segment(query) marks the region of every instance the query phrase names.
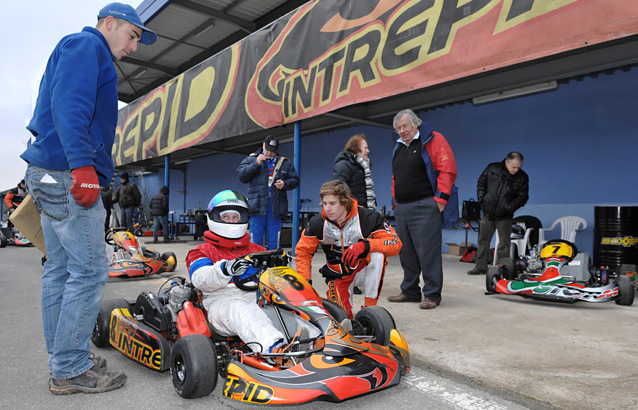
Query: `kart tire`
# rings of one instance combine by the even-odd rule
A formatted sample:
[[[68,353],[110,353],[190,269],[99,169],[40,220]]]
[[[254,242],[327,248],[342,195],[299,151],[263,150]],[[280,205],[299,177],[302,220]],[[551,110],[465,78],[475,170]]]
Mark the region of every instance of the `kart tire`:
[[[141,229],[139,228],[134,230],[134,235],[138,237],[142,236],[144,235],[144,231]]]
[[[384,308],[380,306],[370,306],[364,308],[357,313],[355,317],[356,321],[364,327],[364,335],[375,337],[373,343],[385,346],[389,345],[390,341],[390,334],[391,330],[396,328],[394,320],[390,313]]]
[[[199,334],[192,334],[178,339],[171,352],[170,371],[172,381],[176,391],[183,398],[190,399],[204,397],[210,394],[214,389],[216,385],[218,377],[217,370],[217,357],[214,345],[210,339],[203,335]]]
[[[498,261],[497,265],[502,266],[503,270],[502,274],[505,279],[510,280],[514,280],[516,277],[516,263],[514,259],[510,258],[503,258]]]
[[[114,309],[123,308],[130,308],[129,303],[124,299],[111,299],[103,301],[103,302],[95,324],[91,339],[94,345],[101,348],[109,346],[109,331],[110,327],[111,313]]]
[[[496,293],[495,286],[495,282],[501,279],[501,268],[498,266],[493,266],[488,268],[486,275],[485,283],[486,285],[486,289],[488,293]]]
[[[336,303],[322,297],[321,301],[324,307],[328,312],[337,322],[341,323],[343,320],[348,319],[348,315],[346,311],[341,306]]]
[[[616,278],[616,284],[618,287],[618,295],[615,300],[616,304],[624,306],[632,306],[634,299],[634,288],[632,283],[629,277],[625,275],[621,275]]]
[[[176,269],[177,263],[177,259],[175,253],[171,252],[166,252],[161,255],[160,259],[169,263],[170,264],[172,264],[173,268],[171,269],[167,269],[167,271],[173,271]]]
[[[7,246],[8,242],[8,240],[3,236],[1,237],[0,238],[0,248],[3,248]]]

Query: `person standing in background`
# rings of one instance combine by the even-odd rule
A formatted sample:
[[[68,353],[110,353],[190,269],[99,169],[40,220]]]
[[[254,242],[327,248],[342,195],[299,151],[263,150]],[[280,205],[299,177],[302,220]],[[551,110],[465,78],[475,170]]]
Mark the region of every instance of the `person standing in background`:
[[[237,174],[241,182],[248,184],[248,202],[250,209],[250,241],[258,245],[262,245],[266,233],[267,250],[278,249],[280,244],[280,234],[282,226],[282,220],[288,216],[288,200],[286,191],[294,189],[299,185],[299,178],[291,161],[287,157],[277,155],[279,141],[272,136],[267,136],[261,148],[256,152],[251,154],[242,161],[237,169]]]
[[[166,186],[162,186],[158,194],[155,195],[151,200],[151,213],[153,217],[153,242],[158,243],[159,228],[161,224],[164,243],[170,241],[169,236],[168,220],[169,206],[169,202],[168,198],[169,188]]]
[[[110,228],[111,209],[113,204],[112,197],[112,191],[109,185],[108,187],[101,187],[100,194],[104,207],[106,211],[106,216],[104,224],[104,229],[106,233]]]
[[[344,150],[336,156],[333,171],[333,179],[344,181],[349,187],[354,198],[357,199],[359,205],[372,210],[376,210],[376,198],[374,190],[374,184],[371,174],[371,162],[368,157],[369,153],[368,143],[364,134],[356,134],[349,139],[345,145]]]
[[[524,159],[523,155],[518,152],[510,152],[503,161],[489,164],[478,179],[477,186],[477,198],[483,211],[480,223],[476,263],[474,268],[466,273],[473,275],[486,274],[488,265],[491,239],[497,229],[499,235],[499,245],[497,251],[497,260],[510,256],[511,235],[514,212],[527,203],[529,188],[529,176],[521,169]]]
[[[420,309],[434,309],[440,304],[443,278],[441,249],[442,239],[442,214],[450,197],[457,174],[457,170],[454,155],[447,141],[443,135],[433,130],[431,125],[422,121],[412,110],[406,109],[395,115],[393,123],[395,132],[399,135],[392,156],[393,181],[392,188],[397,233],[403,244],[400,254],[401,265],[404,271],[404,278],[401,284],[401,293],[397,296],[388,297],[389,302],[420,302]],[[423,288],[419,289],[420,274],[424,282]]]
[[[129,181],[129,174],[125,171],[120,176],[121,182],[116,191],[113,197],[113,203],[119,203],[121,210],[121,216],[120,225],[126,227],[133,234],[134,230],[133,216],[135,208],[138,207],[141,202],[141,193],[135,184]]]
[[[108,264],[103,232],[106,210],[100,202],[100,186],[108,186],[115,170],[111,155],[118,115],[117,73],[113,62],[137,50],[138,42],[149,45],[155,42],[158,35],[144,27],[134,7],[120,3],[111,3],[100,10],[96,27],[84,27],[82,32],[68,35],[60,40],[50,56],[41,81],[33,117],[27,127],[34,138],[21,156],[28,164],[25,180],[41,216],[41,223],[47,254],[42,281],[41,304],[44,333],[50,372],[49,389],[53,394],[100,393],[116,389],[124,385],[127,379],[124,372],[106,372],[106,361],[90,353],[90,340],[101,304],[108,273]]]

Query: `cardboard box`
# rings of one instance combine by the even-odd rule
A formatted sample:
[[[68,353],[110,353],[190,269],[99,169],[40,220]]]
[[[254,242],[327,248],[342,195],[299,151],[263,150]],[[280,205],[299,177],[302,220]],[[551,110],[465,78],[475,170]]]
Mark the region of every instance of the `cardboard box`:
[[[40,214],[37,209],[30,194],[28,194],[14,212],[10,216],[10,220],[20,232],[27,238],[41,251],[46,255],[46,251],[43,233],[40,220]]]
[[[471,242],[462,242],[461,244],[451,243],[445,243],[448,245],[449,249],[448,253],[452,255],[456,255],[458,256],[462,255],[467,248],[473,245],[472,244]]]

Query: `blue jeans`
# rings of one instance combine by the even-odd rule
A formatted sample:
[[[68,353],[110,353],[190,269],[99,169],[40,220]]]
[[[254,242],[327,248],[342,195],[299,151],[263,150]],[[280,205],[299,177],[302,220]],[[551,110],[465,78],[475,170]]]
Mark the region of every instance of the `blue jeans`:
[[[280,234],[282,226],[282,219],[274,217],[272,210],[272,203],[270,197],[268,199],[266,215],[252,215],[250,218],[250,241],[259,245],[263,245],[264,233],[266,233],[267,245],[267,250],[279,249],[280,241]]]
[[[162,234],[164,239],[168,238],[169,234],[168,229],[168,219],[166,215],[162,216],[155,216],[154,214],[153,219],[153,235],[154,239],[158,239],[158,233],[160,224],[161,222],[162,230]]]
[[[89,359],[90,349],[89,343],[101,304],[108,273],[108,262],[104,237],[104,223],[106,212],[100,199],[91,208],[84,208],[76,203],[69,190],[72,183],[70,171],[48,170],[29,164],[25,179],[28,190],[41,214],[41,221],[47,254],[42,281],[42,297],[41,304],[44,335],[52,378],[67,379],[83,374],[94,365]]]
[[[129,206],[131,207],[122,207],[121,210],[121,218],[120,225],[127,228],[129,232],[133,233],[134,231],[133,215],[134,211],[134,206]]]

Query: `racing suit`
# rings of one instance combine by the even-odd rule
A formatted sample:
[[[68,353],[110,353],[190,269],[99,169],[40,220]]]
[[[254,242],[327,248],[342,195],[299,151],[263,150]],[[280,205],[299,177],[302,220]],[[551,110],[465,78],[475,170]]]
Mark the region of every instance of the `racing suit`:
[[[228,337],[238,335],[255,352],[266,352],[279,341],[284,339],[284,335],[276,328],[263,310],[257,305],[255,292],[247,292],[239,289],[233,282],[233,276],[226,275],[222,269],[222,263],[252,253],[265,250],[262,246],[250,242],[248,233],[238,240],[231,240],[222,238],[208,230],[204,234],[204,243],[191,250],[186,257],[186,262],[192,284],[203,292],[203,304],[208,313],[208,319],[212,326],[220,335]]]
[[[342,223],[329,220],[322,209],[322,214],[313,216],[295,248],[297,272],[307,280],[311,280],[312,258],[320,245],[326,255],[326,265],[320,270],[326,278],[329,288],[327,294],[328,299],[342,306],[352,319],[353,287],[363,284],[365,288],[365,306],[376,305],[382,286],[388,257],[399,254],[402,244],[395,231],[379,213],[359,206],[354,198],[352,208]],[[342,253],[351,245],[360,241],[365,238],[369,243],[370,249],[365,261],[352,272],[341,263]]]
[[[26,191],[19,186],[10,189],[5,196],[4,201],[9,210],[9,215],[19,206],[26,195]]]

